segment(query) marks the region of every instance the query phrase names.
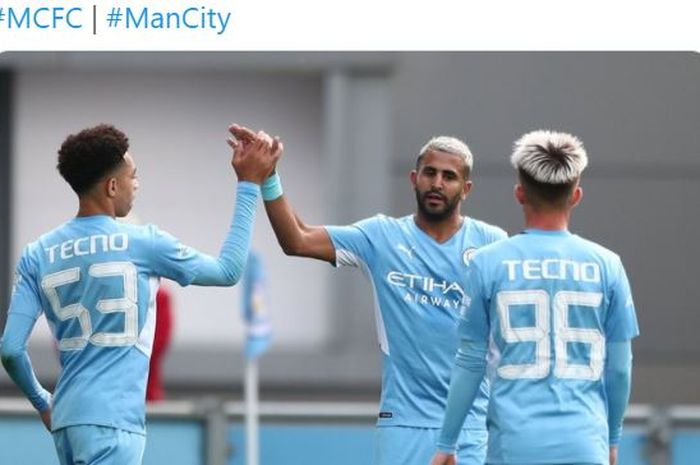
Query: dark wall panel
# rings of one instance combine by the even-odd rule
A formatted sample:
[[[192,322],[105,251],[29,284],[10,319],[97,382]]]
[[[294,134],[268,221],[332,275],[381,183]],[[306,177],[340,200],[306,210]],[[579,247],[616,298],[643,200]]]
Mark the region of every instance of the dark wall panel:
[[[10,253],[11,189],[10,181],[11,167],[11,136],[12,100],[11,96],[12,78],[12,73],[8,71],[0,71],[0,307],[0,328],[4,328],[6,310],[9,299],[9,288],[11,264],[9,262]]]

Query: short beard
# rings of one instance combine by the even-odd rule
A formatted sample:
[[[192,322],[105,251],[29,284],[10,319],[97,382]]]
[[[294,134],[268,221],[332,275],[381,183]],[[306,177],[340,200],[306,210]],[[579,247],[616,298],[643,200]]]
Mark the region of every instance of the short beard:
[[[449,218],[459,206],[460,200],[460,196],[457,196],[453,199],[446,198],[445,207],[441,212],[434,212],[427,209],[424,203],[424,196],[432,192],[430,190],[423,195],[416,189],[414,189],[416,197],[417,206],[419,211],[424,218],[430,222],[436,223],[441,222]]]

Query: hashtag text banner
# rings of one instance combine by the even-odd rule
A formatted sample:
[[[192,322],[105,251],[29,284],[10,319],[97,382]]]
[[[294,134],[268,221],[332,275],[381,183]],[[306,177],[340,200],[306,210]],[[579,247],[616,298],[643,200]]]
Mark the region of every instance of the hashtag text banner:
[[[0,0],[0,50],[376,50],[700,50],[700,30],[697,26],[699,3],[676,0],[650,2],[594,0],[575,5],[557,0],[504,0],[474,1],[434,0],[416,3],[394,0],[356,0],[352,2],[337,2],[325,0],[201,0],[194,2],[183,0],[74,0]],[[563,28],[567,34],[557,33]]]
[[[94,1],[56,1],[41,3],[32,1],[0,0],[0,44],[3,50],[227,50],[232,48],[236,38],[233,2],[228,1],[206,0],[196,2],[170,1],[122,1],[116,2]]]

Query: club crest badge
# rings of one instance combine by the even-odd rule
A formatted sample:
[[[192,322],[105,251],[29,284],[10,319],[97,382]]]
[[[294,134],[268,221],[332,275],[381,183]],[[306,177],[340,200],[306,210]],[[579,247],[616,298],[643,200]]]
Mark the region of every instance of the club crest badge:
[[[475,248],[467,248],[463,253],[462,257],[463,261],[466,266],[469,266],[472,259],[477,249]]]

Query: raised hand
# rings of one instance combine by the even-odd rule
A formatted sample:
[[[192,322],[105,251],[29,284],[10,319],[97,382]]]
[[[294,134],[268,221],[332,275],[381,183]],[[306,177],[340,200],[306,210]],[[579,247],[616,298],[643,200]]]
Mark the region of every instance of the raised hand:
[[[236,124],[229,126],[229,131],[234,138],[229,138],[227,142],[234,149],[231,163],[240,181],[247,181],[260,184],[272,173],[281,154],[283,149],[281,142],[277,138],[273,140],[268,134],[262,131],[256,133],[245,127]]]
[[[279,137],[275,137],[273,138],[263,131],[259,131],[256,136],[257,139],[262,140],[270,144],[270,148],[271,152],[277,159],[268,176],[272,174],[275,171],[277,162],[281,156],[284,148],[282,143]],[[244,136],[244,137],[248,137],[251,131],[248,129]]]
[[[277,159],[270,174],[275,171],[277,163],[278,163],[279,159],[282,155],[284,148],[283,144],[278,136],[276,136],[273,141],[273,143],[271,149],[273,153],[273,155],[277,157]]]
[[[234,123],[230,125],[228,129],[230,133],[235,139],[238,142],[245,144],[254,142],[258,135],[252,130],[244,126],[239,125]]]

